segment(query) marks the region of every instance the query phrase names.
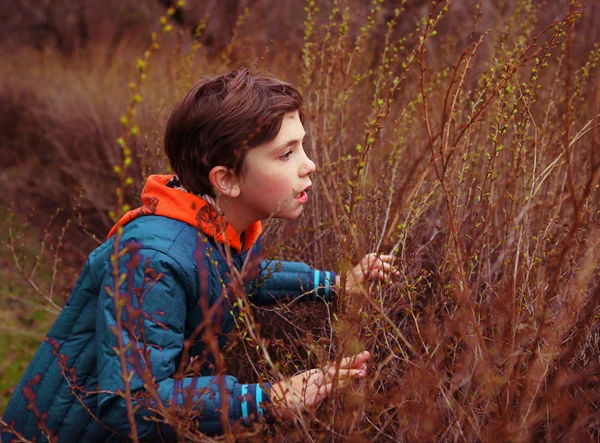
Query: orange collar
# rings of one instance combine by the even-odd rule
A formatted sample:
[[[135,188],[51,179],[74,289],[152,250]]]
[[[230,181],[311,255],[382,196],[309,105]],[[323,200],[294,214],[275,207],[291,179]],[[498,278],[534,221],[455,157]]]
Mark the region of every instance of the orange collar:
[[[262,231],[261,221],[254,222],[245,232],[243,247],[239,235],[227,221],[224,216],[218,213],[214,206],[194,194],[165,186],[173,177],[173,175],[150,175],[141,194],[143,206],[127,212],[111,230],[108,235],[108,239],[115,234],[118,226],[124,226],[135,218],[146,215],[153,215],[162,216],[181,221],[195,227],[208,236],[223,244],[227,244],[238,252],[247,250],[255,244]]]

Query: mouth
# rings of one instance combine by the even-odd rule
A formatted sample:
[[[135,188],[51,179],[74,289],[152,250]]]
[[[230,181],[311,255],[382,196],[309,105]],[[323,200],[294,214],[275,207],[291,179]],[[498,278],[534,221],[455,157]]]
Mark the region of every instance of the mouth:
[[[308,191],[310,190],[311,186],[312,185],[309,185],[303,190],[298,193],[294,196],[294,199],[301,204],[305,204],[308,199]]]

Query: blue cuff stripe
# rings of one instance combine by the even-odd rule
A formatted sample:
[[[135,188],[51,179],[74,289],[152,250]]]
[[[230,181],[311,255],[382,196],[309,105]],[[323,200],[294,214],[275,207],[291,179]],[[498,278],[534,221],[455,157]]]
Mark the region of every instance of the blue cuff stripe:
[[[325,291],[324,295],[325,301],[329,302],[330,298],[329,294],[330,288],[330,273],[331,272],[327,271],[325,273]]]
[[[247,385],[242,385],[241,389],[242,401],[241,405],[242,413],[243,420],[245,424],[248,424],[248,407],[246,398],[247,390]]]
[[[263,418],[264,412],[260,405],[262,401],[262,390],[259,384],[256,384],[256,400],[257,414],[259,418]]]
[[[314,273],[314,292],[312,298],[315,299],[316,299],[318,292],[320,275],[320,271],[319,270],[315,270]]]

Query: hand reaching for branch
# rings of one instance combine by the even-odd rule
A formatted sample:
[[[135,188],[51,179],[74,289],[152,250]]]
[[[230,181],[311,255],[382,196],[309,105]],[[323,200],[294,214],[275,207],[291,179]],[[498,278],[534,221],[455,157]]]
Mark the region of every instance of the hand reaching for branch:
[[[348,273],[346,280],[346,291],[352,295],[359,295],[362,286],[366,284],[370,280],[383,280],[391,275],[398,275],[398,271],[394,271],[390,262],[394,259],[394,255],[379,255],[375,253],[369,253]],[[338,275],[336,278],[336,285],[340,287],[341,280]]]
[[[312,410],[331,393],[336,375],[336,364],[334,363],[323,369],[315,369],[304,372],[271,386],[271,399],[274,404],[280,406],[275,410],[275,414],[283,418],[294,418],[294,412],[303,412]],[[367,350],[356,355],[342,359],[337,373],[338,387],[344,387],[354,379],[359,379],[366,376],[366,362],[372,357]]]

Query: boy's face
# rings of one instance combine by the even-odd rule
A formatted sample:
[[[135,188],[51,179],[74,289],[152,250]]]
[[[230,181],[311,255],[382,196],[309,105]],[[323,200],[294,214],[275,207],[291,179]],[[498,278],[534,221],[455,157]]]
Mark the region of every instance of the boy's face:
[[[240,194],[236,200],[236,204],[242,205],[247,214],[256,220],[265,219],[271,216],[286,219],[296,219],[301,213],[304,205],[308,198],[307,192],[312,183],[309,177],[315,170],[315,164],[309,159],[304,151],[302,142],[306,133],[301,122],[297,111],[286,113],[283,118],[280,130],[275,139],[249,150],[244,161],[244,171],[238,179]]]

